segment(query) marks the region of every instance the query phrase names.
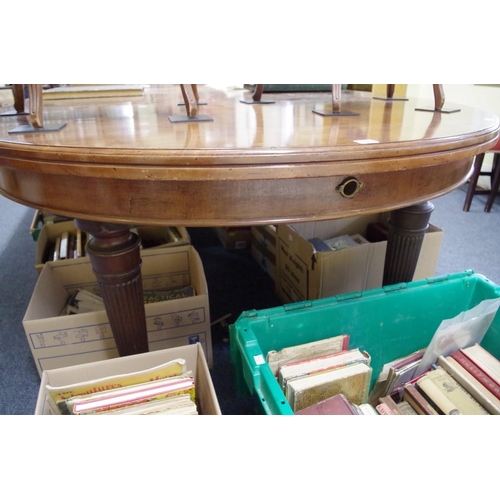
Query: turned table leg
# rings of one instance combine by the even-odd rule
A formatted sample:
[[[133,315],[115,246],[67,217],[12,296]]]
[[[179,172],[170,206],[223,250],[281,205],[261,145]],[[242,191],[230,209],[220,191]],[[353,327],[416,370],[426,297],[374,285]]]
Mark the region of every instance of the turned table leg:
[[[88,241],[86,249],[91,261],[93,269],[98,281],[110,323],[120,356],[142,353],[148,351],[148,344],[141,274],[140,241],[139,236],[129,230],[128,226],[76,219],[76,226],[81,230],[91,234],[92,238]]]
[[[412,281],[416,267],[421,247],[425,233],[429,226],[430,215],[435,207],[429,201],[421,204],[408,207],[391,212],[389,220],[389,232],[385,263],[383,281],[383,286],[387,285]]]

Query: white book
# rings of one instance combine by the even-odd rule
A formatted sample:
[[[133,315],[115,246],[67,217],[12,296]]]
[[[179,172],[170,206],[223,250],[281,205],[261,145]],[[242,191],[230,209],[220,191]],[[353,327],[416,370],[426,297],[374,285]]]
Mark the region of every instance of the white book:
[[[367,403],[363,403],[361,404],[356,406],[359,411],[360,416],[361,415],[379,415],[379,414],[376,410],[371,404]]]

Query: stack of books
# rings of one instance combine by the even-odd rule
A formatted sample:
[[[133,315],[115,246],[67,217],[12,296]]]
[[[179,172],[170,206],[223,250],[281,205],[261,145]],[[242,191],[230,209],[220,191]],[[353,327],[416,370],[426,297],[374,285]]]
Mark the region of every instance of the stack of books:
[[[340,394],[352,404],[360,405],[367,403],[372,371],[369,354],[358,349],[348,349],[349,335],[341,335],[332,338],[291,347],[278,352],[270,351],[267,356],[268,363],[272,366],[280,386],[292,409],[296,414],[305,409],[320,403]]]
[[[195,383],[191,371],[186,371],[186,359],[179,358],[147,370],[92,380],[86,382],[64,386],[55,387],[50,385],[46,385],[47,400],[55,413],[65,415],[141,415],[164,414],[193,415],[199,414],[196,399]]]
[[[447,356],[440,355],[430,369],[412,380],[394,388],[387,394],[379,398],[379,403],[376,408],[382,414],[394,415],[405,414],[428,415],[500,415],[500,361],[478,343],[468,347],[459,349]],[[407,410],[409,405],[412,409],[405,413],[400,410],[403,404]]]
[[[369,354],[357,348],[349,348],[349,335],[342,335],[319,341],[288,347],[279,351],[269,351],[267,361],[295,415],[500,415],[500,361],[478,343],[462,348],[448,355],[440,355],[435,363],[422,374],[416,375],[418,367],[425,353],[425,347],[384,365],[370,393],[372,371]]]
[[[52,244],[48,246],[47,257],[44,261],[54,261],[66,259],[79,258],[85,256],[86,233],[82,232],[78,228],[75,232],[63,231]]]
[[[60,315],[65,315],[78,314],[105,310],[105,306],[104,301],[100,294],[83,289],[79,289],[70,295],[66,304]],[[154,303],[178,299],[195,296],[196,292],[194,286],[188,285],[178,288],[169,289],[149,290],[143,291],[143,298],[144,304]]]

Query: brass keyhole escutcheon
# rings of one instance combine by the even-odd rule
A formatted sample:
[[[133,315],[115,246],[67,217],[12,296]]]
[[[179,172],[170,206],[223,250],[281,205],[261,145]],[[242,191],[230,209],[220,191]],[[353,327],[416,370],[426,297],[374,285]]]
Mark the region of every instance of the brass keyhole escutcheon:
[[[342,183],[337,186],[336,189],[343,197],[348,198],[352,198],[364,187],[364,183],[360,181],[354,177],[346,177],[342,182]]]

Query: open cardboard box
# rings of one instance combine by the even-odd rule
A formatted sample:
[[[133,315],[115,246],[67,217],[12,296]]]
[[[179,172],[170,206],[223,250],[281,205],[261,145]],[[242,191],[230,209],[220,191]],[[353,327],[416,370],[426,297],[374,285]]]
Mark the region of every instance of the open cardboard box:
[[[141,238],[144,243],[144,248],[141,249],[141,255],[146,255],[152,250],[160,248],[166,248],[189,245],[191,244],[190,236],[186,228],[180,226],[172,228],[164,226],[141,226],[134,229]],[[77,229],[73,219],[68,221],[44,224],[38,232],[36,239],[36,248],[35,267],[40,274],[46,261],[55,262],[48,258],[48,249],[64,231],[68,231],[69,233],[76,234]],[[84,245],[90,236],[86,233],[82,233],[82,244]],[[87,256],[77,258],[83,262],[90,262],[89,256]]]
[[[277,249],[276,245],[277,241],[277,226],[273,225],[264,225],[260,226],[251,226],[251,253],[253,257],[259,264],[262,269],[276,282],[277,264]]]
[[[44,370],[64,367],[118,357],[118,353],[106,311],[100,311],[60,316],[69,298],[78,288],[99,293],[99,286],[89,261],[73,260],[46,263],[39,277],[23,320],[23,326],[40,376]],[[202,263],[198,253],[191,245],[171,248],[150,249],[147,255],[142,255],[142,281],[144,290],[176,289],[189,285],[194,287],[196,295],[144,305],[150,351],[165,349],[200,342],[204,350],[209,366],[212,366],[212,351],[208,291]]]
[[[364,237],[369,222],[385,222],[389,214],[375,214],[327,221],[299,223],[291,225],[277,225],[277,267],[276,292],[283,302],[297,302],[316,299],[346,293],[362,291],[382,287],[387,241],[364,244],[338,251],[317,251],[309,239],[315,238],[326,239],[346,234],[351,235],[360,234]],[[441,246],[443,234],[442,230],[431,224],[424,237],[413,281],[434,276]]]
[[[230,226],[228,227],[216,227],[214,230],[225,249],[230,251],[237,250],[242,250],[248,248],[251,243],[251,227],[241,226]]]
[[[40,388],[35,411],[35,415],[56,415],[47,401],[46,385],[59,386],[73,384],[95,379],[148,369],[166,362],[179,358],[185,358],[187,370],[192,370],[195,381],[195,388],[199,414],[206,415],[220,415],[221,411],[219,405],[204,353],[203,348],[198,344],[190,345],[129,356],[51,370],[45,370],[42,375]]]

